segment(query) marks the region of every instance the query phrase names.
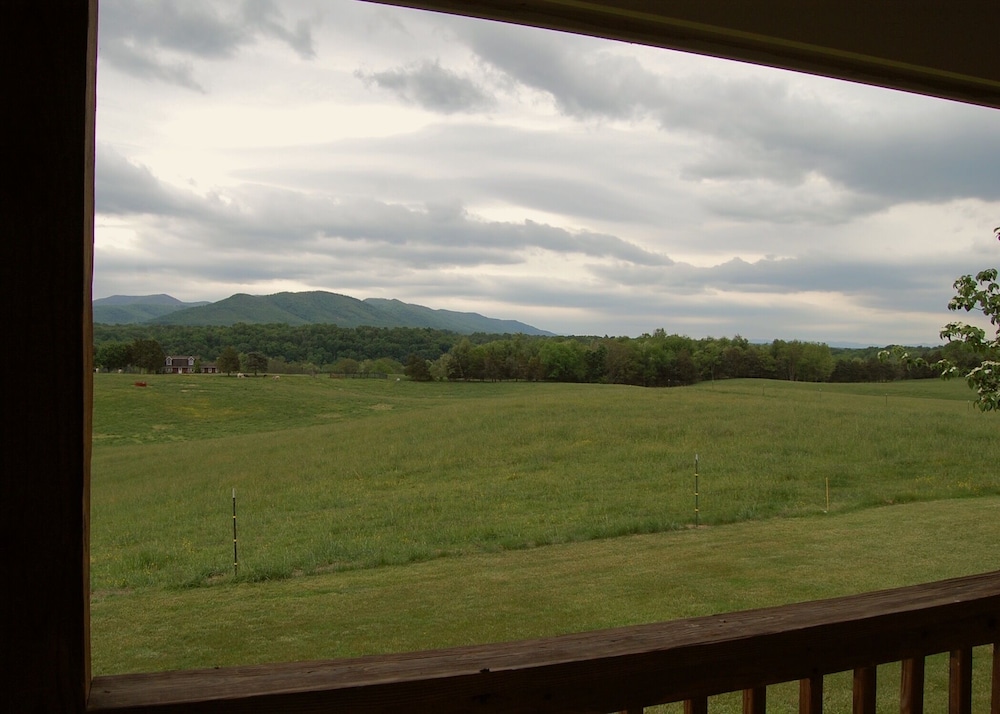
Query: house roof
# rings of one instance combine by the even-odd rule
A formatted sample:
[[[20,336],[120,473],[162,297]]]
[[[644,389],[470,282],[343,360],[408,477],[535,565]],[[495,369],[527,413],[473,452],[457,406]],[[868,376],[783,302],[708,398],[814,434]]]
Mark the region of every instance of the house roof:
[[[675,49],[811,73],[1000,108],[1000,62],[997,58],[996,32],[1000,24],[1000,3],[995,0],[969,0],[961,3],[852,0],[759,0],[739,2],[728,0],[535,0],[528,2],[508,0],[372,0],[388,4],[450,12]]]

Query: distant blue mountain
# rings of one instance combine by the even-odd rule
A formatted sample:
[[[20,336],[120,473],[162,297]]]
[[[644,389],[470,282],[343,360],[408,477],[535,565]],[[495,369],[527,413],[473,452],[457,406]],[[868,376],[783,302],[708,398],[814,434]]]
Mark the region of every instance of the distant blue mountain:
[[[133,324],[144,323],[177,311],[210,304],[206,301],[185,303],[165,294],[137,296],[115,295],[93,301],[93,318],[95,323],[110,324]]]
[[[259,324],[276,323],[293,325],[316,324],[335,324],[341,327],[425,327],[467,334],[471,333],[549,335],[553,333],[517,321],[490,318],[474,313],[438,310],[390,299],[369,298],[365,300],[323,291],[294,293],[286,292],[263,296],[237,294],[218,302],[184,303],[168,295],[139,296],[114,296],[94,301],[94,319],[95,323],[116,324],[126,323],[227,326],[238,323]]]

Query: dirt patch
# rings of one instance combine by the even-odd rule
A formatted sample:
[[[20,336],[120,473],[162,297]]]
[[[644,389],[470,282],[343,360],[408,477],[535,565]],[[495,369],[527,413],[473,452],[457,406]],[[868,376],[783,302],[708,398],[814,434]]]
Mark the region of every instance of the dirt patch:
[[[341,563],[332,563],[319,566],[314,569],[315,574],[321,574],[341,571],[345,569],[345,564]]]

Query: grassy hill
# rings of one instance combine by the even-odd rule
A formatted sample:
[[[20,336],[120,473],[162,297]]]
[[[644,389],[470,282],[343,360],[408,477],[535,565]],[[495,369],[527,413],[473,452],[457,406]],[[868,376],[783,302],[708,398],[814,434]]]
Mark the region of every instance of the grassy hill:
[[[95,672],[197,667],[266,661],[325,658],[524,638],[757,607],[926,581],[998,568],[1000,481],[996,416],[970,408],[965,384],[932,380],[874,385],[837,385],[735,379],[676,389],[533,383],[417,383],[408,381],[153,375],[138,389],[129,375],[95,374],[92,498],[92,640]],[[240,575],[232,574],[231,489],[239,498]],[[850,711],[849,674],[843,689],[829,682],[830,711]],[[693,454],[700,454],[700,528],[693,528]],[[795,711],[794,685],[787,695],[769,692],[769,711]]]
[[[203,585],[228,571],[211,536],[213,511],[234,486],[247,502],[247,558],[241,580],[267,580],[326,569],[362,569],[429,559],[652,532],[681,531],[694,521],[694,454],[700,456],[700,523],[714,526],[746,521],[833,515],[893,504],[1000,494],[1000,450],[994,417],[968,407],[963,384],[932,381],[922,396],[911,383],[883,385],[879,393],[795,383],[743,380],[673,389],[525,383],[430,383],[300,378],[241,380],[219,376],[152,375],[146,388],[135,388],[129,374],[95,377],[93,477],[93,554],[101,554],[91,571],[96,588]],[[141,516],[148,530],[139,542],[108,536]]]

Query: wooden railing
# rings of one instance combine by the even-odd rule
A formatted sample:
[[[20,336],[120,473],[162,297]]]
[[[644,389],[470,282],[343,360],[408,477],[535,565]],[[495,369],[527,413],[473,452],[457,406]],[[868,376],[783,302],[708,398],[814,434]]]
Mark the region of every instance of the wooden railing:
[[[686,713],[708,712],[708,696],[742,690],[744,712],[765,712],[768,685],[799,681],[800,712],[822,712],[824,674],[854,671],[853,711],[864,714],[875,713],[876,665],[901,661],[900,711],[917,714],[923,711],[924,656],[950,652],[949,713],[960,714],[972,711],[972,647],[993,645],[990,713],[1000,714],[1000,576],[999,572],[821,601],[526,641],[354,659],[100,677],[93,679],[89,709],[95,712],[436,712],[639,712],[650,705],[683,701]]]

